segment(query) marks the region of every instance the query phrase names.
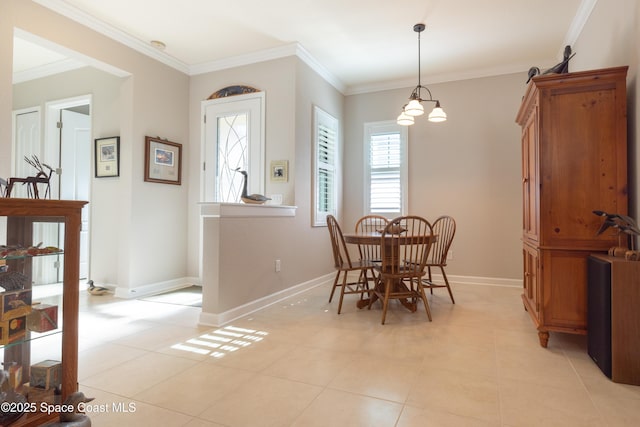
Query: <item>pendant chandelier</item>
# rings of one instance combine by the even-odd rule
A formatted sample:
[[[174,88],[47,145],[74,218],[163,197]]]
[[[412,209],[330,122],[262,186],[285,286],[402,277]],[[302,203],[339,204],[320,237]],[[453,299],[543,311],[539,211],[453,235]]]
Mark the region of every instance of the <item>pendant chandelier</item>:
[[[397,124],[406,126],[414,124],[414,117],[419,116],[424,114],[424,108],[421,102],[434,102],[435,106],[428,116],[428,120],[432,122],[439,122],[446,121],[447,115],[441,107],[439,100],[434,100],[430,91],[427,87],[421,85],[420,62],[420,33],[426,28],[425,24],[419,23],[414,25],[413,30],[418,33],[418,84],[413,90],[409,98],[410,101],[402,107],[402,111],[397,120]],[[423,99],[421,93],[423,89],[428,93],[429,99]]]

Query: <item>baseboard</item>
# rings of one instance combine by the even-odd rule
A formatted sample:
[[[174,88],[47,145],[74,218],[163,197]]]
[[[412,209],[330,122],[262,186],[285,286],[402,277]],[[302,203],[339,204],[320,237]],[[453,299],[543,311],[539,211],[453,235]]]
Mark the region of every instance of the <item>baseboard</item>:
[[[209,326],[222,326],[234,320],[247,315],[274,304],[287,298],[319,286],[332,284],[335,276],[335,272],[325,275],[275,293],[243,305],[221,313],[215,313],[201,312],[199,320],[199,324]]]
[[[201,312],[199,320],[199,324],[210,326],[221,326],[234,320],[274,304],[287,298],[318,286],[331,285],[335,276],[334,272],[286,289],[221,313],[215,313]],[[133,288],[114,287],[116,297],[128,299],[146,297],[172,291],[191,286],[201,286],[197,277],[186,277],[168,281],[151,284]],[[452,275],[448,275],[450,284],[514,287],[519,288],[523,286],[522,279],[509,279],[489,277]],[[439,274],[433,274],[433,280],[441,282],[443,277]],[[106,284],[101,286],[112,288]]]
[[[129,299],[146,297],[167,292],[168,292],[195,285],[200,286],[197,278],[189,277],[186,277],[145,285],[133,288],[115,287],[115,296],[121,298]]]
[[[450,285],[461,284],[466,284],[490,286],[515,287],[522,288],[523,284],[523,279],[509,279],[489,277],[452,275],[447,274]],[[439,282],[443,282],[443,278],[441,274],[433,274],[432,276],[435,281]]]

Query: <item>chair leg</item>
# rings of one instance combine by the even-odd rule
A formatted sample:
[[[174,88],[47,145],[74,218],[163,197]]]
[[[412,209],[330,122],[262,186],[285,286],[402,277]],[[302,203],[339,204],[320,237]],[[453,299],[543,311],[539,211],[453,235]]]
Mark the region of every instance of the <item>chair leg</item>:
[[[441,265],[440,267],[446,286],[453,304],[455,304],[455,301],[453,296],[452,291],[449,284],[448,279],[445,272],[443,267]]]
[[[433,282],[432,283],[431,267],[429,266],[427,266],[428,274],[428,281],[431,285]],[[433,288],[434,287],[430,286],[430,293],[433,294]]]
[[[386,317],[387,309],[388,307],[389,297],[392,285],[392,281],[393,280],[389,279],[385,281],[385,293],[383,301],[383,310],[381,324],[383,324],[384,325]]]
[[[427,297],[424,291],[424,287],[418,282],[417,287],[421,295],[429,321],[432,321],[432,317]]]
[[[335,290],[336,289],[340,274],[340,271],[337,271],[334,281],[330,296],[329,301],[329,303],[331,303]]]
[[[340,297],[338,310],[338,314],[340,314],[344,296],[345,292],[345,290],[347,287],[348,272],[344,270],[343,275],[343,281],[342,281]]]

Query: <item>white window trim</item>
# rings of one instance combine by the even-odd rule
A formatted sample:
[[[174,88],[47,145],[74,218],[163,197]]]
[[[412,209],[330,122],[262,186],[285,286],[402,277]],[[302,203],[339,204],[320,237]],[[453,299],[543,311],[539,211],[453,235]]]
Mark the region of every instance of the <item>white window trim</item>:
[[[408,211],[408,131],[407,126],[398,125],[395,120],[391,121],[370,122],[364,124],[364,151],[363,156],[364,168],[363,166],[364,174],[363,187],[364,191],[363,206],[364,215],[371,214],[370,207],[371,168],[370,165],[370,143],[372,135],[386,133],[400,133],[401,154],[400,181],[402,191],[401,198],[401,212],[392,212],[376,213],[391,218],[398,216],[405,215]]]
[[[338,207],[339,178],[340,152],[340,147],[339,120],[316,106],[314,106],[313,137],[313,181],[312,185],[313,199],[312,214],[313,212],[312,226],[317,227],[322,226],[326,226],[326,217],[329,215],[337,215]],[[318,151],[319,127],[320,122],[334,131],[336,136],[334,158],[333,203],[333,210],[330,212],[320,212],[318,208],[319,202],[319,179],[318,174],[319,168],[317,156]]]

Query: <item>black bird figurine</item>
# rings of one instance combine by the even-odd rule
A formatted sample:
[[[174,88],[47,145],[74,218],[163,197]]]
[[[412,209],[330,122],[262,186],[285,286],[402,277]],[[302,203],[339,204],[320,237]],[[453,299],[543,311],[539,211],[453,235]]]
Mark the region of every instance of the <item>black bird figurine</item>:
[[[624,233],[630,236],[630,243],[631,251],[634,251],[635,245],[635,240],[632,236],[640,236],[640,231],[634,219],[628,216],[619,214],[613,214],[598,210],[594,210],[593,213],[604,218],[604,220],[599,230],[597,231],[596,235],[599,235],[609,228],[614,228],[618,230],[619,245],[620,241],[621,233]]]
[[[550,74],[559,74],[568,73],[569,71],[568,65],[570,60],[575,54],[574,52],[572,55],[572,50],[570,46],[566,45],[563,54],[563,61],[550,68],[542,73],[543,75]],[[528,80],[525,82],[528,83],[535,76],[541,74],[540,68],[533,66],[528,71]]]
[[[245,203],[250,204],[263,204],[267,201],[272,199],[261,194],[255,194],[247,195],[247,179],[248,175],[246,171],[239,169],[241,168],[236,168],[235,171],[241,173],[243,176],[243,188],[241,196],[241,200]]]

